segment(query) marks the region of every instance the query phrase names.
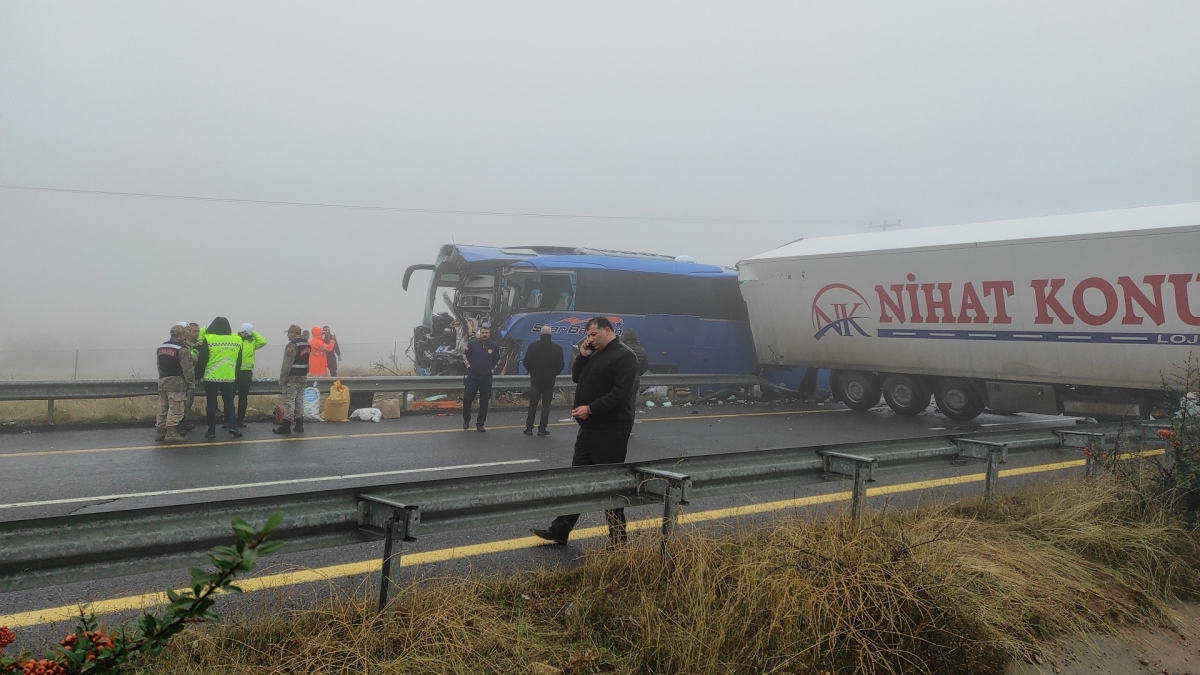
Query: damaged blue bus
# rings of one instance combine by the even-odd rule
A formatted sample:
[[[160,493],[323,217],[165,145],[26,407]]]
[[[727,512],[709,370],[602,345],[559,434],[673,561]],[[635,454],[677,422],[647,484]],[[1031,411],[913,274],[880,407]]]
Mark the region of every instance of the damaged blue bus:
[[[585,321],[594,316],[607,316],[619,334],[633,327],[650,358],[650,373],[759,373],[791,389],[814,384],[812,375],[802,384],[803,369],[762,371],[756,360],[745,303],[740,294],[736,269],[698,263],[688,257],[581,248],[532,246],[508,248],[444,244],[433,264],[412,265],[405,272],[402,285],[407,292],[414,272],[431,271],[422,326],[417,327],[407,352],[420,375],[463,375],[462,348],[482,325],[489,325],[503,352],[497,374],[522,374],[521,357],[545,324],[551,326],[552,338],[570,358],[585,335]]]

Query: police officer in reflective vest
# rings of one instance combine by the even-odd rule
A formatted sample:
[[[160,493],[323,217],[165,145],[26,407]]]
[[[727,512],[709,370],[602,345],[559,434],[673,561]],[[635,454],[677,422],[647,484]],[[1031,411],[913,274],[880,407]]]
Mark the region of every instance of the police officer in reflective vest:
[[[236,382],[237,400],[237,428],[246,428],[245,420],[248,404],[248,398],[251,388],[255,362],[255,352],[268,344],[266,338],[256,331],[251,323],[242,323],[238,334],[243,341],[237,367]]]
[[[179,426],[184,416],[188,389],[194,385],[194,375],[191,351],[184,338],[187,330],[186,326],[175,325],[170,328],[170,339],[162,344],[156,352],[158,375],[158,399],[155,442],[181,443],[187,440],[179,433]]]
[[[298,433],[303,433],[303,392],[306,386],[309,372],[309,362],[311,351],[311,344],[302,337],[302,329],[297,325],[292,324],[287,331],[288,343],[285,348],[279,380],[281,384],[284,412],[284,418],[279,426],[274,427],[272,431],[277,434],[286,435],[291,434],[293,430]]]
[[[236,426],[235,396],[237,363],[242,347],[242,338],[232,332],[229,322],[225,317],[216,317],[205,330],[199,345],[200,358],[204,366],[204,382],[207,401],[207,415],[208,429],[204,438],[216,438],[217,396],[221,396],[225,423],[224,426],[234,438],[243,436]]]

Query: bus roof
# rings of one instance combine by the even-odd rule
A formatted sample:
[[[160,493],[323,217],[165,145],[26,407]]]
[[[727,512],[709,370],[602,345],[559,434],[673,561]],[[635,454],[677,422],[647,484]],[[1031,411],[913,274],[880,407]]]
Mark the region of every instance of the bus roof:
[[[599,269],[696,276],[737,276],[734,268],[697,263],[688,258],[644,253],[582,248],[529,246],[511,247],[492,247],[468,245],[452,245],[442,251],[453,265],[466,269],[487,269],[499,266],[545,270]]]
[[[1200,227],[1200,202],[1189,203],[968,224],[801,239],[752,257],[743,262],[874,253],[898,250],[938,249],[994,245],[1032,240],[1073,239],[1124,235],[1180,227]]]

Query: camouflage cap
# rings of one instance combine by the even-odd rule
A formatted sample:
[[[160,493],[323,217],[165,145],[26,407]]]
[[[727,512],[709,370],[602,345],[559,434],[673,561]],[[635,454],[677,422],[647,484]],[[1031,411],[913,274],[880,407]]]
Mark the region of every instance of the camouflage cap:
[[[302,333],[303,329],[297,325],[293,324],[284,332],[289,333]]]
[[[176,324],[171,326],[170,331],[170,336],[182,335],[187,331],[187,327]]]

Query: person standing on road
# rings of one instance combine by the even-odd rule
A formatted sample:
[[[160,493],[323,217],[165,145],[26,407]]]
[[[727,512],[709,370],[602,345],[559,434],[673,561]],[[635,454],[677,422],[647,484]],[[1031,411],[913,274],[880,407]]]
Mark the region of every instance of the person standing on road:
[[[191,413],[197,385],[203,380],[203,367],[199,359],[198,343],[201,331],[200,327],[196,322],[185,323],[180,321],[180,325],[186,327],[183,337],[184,343],[189,348],[194,375],[187,389],[184,417],[179,426],[180,432],[186,432],[194,429],[195,425],[188,422],[188,418]]]
[[[226,317],[216,317],[205,330],[199,345],[200,360],[203,364],[204,384],[207,401],[207,416],[208,428],[204,437],[211,439],[216,437],[216,424],[218,408],[217,395],[221,397],[225,424],[223,425],[233,437],[242,437],[241,432],[237,430],[235,402],[237,363],[242,347],[242,338],[233,333]]]
[[[330,377],[337,377],[337,371],[338,361],[341,357],[340,346],[335,335],[333,335],[329,326],[323,326],[322,331],[323,337],[329,349],[326,354],[328,369],[328,373]]]
[[[309,376],[314,377],[324,377],[328,376],[328,364],[327,355],[332,349],[328,344],[321,327],[317,326],[313,326],[310,340],[311,354],[309,365]]]
[[[463,408],[463,430],[470,429],[473,403],[477,395],[481,398],[476,428],[478,432],[485,432],[485,424],[490,401],[493,377],[493,370],[500,359],[500,346],[490,339],[490,329],[486,325],[479,329],[479,337],[469,342],[463,352],[463,361],[467,368],[467,374],[464,381]]]
[[[639,366],[636,354],[616,336],[610,321],[604,317],[593,317],[587,324],[587,338],[580,346],[580,351],[572,366],[572,379],[577,384],[572,415],[579,425],[571,466],[619,463],[625,462],[629,439],[634,424],[633,391]],[[534,535],[561,545],[566,545],[570,532],[579,520],[579,514],[558,516],[548,528],[530,530]],[[625,543],[627,536],[624,509],[606,510],[611,544]]]
[[[238,359],[236,379],[237,407],[237,428],[246,428],[245,419],[253,376],[255,360],[255,352],[268,344],[267,340],[259,333],[255,331],[253,325],[249,323],[242,323],[238,334],[242,341],[241,348]]]
[[[158,402],[156,418],[156,432],[155,441],[173,444],[185,442],[185,438],[179,432],[179,426],[183,419],[189,389],[194,389],[194,373],[190,348],[186,342],[187,325],[171,326],[169,340],[163,343],[156,351],[158,375]]]
[[[306,386],[309,372],[309,364],[312,349],[310,343],[302,337],[302,329],[293,323],[287,330],[288,343],[285,347],[279,381],[281,385],[284,411],[284,418],[279,426],[272,428],[273,434],[290,435],[293,430],[298,433],[303,433],[303,392]]]
[[[543,325],[540,332],[540,340],[530,345],[522,362],[530,376],[529,406],[524,435],[533,435],[534,420],[540,400],[542,408],[540,422],[537,434],[543,437],[549,435],[548,426],[550,410],[555,386],[555,379],[562,371],[565,364],[562,347],[553,342],[550,325]]]
[[[638,360],[638,379],[635,383],[632,399],[635,408],[637,403],[637,397],[640,386],[640,377],[649,369],[649,359],[646,350],[640,345],[636,331],[632,328],[626,328],[620,336],[621,342],[630,348],[634,353]]]

